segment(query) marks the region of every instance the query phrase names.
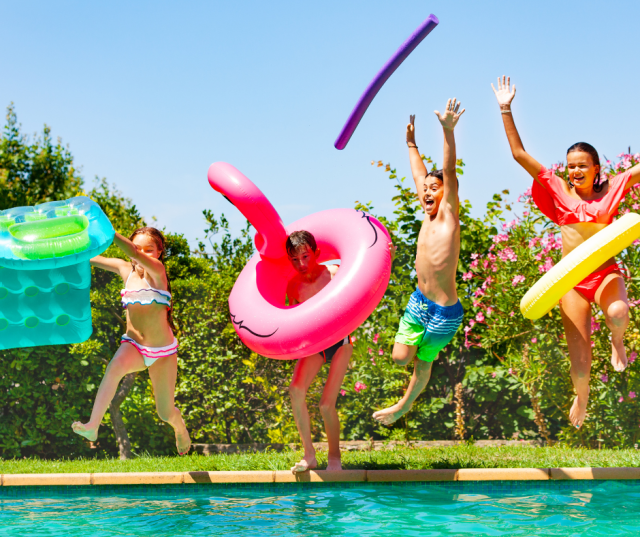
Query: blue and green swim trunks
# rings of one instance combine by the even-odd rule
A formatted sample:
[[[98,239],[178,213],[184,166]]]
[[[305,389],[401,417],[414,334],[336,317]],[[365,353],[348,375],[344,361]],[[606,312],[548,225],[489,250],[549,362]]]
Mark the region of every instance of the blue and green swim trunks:
[[[430,362],[434,360],[438,354],[451,340],[457,331],[463,320],[463,309],[460,301],[451,306],[441,306],[426,298],[418,288],[411,296],[406,308],[405,313],[401,319],[395,341],[407,345],[418,346],[417,357],[422,360]]]

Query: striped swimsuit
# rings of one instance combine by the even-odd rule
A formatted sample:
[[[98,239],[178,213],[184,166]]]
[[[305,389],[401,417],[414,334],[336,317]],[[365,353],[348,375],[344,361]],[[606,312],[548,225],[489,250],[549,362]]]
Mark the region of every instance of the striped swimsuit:
[[[418,346],[417,357],[422,360],[433,361],[437,355],[452,339],[462,322],[464,313],[460,301],[451,306],[441,306],[426,298],[418,288],[411,296],[404,315],[401,320],[399,328],[395,341],[404,344]]]
[[[135,304],[150,305],[154,303],[171,307],[171,298],[172,296],[170,292],[153,288],[144,277],[143,280],[148,287],[141,289],[128,289],[127,285],[133,271],[133,268],[125,284],[125,288],[121,290],[121,296],[122,304],[124,308],[131,304]],[[124,333],[121,339],[121,343],[128,343],[134,346],[143,357],[145,365],[149,368],[157,359],[177,353],[178,349],[178,342],[175,336],[172,343],[166,346],[160,347],[151,347],[140,344]]]

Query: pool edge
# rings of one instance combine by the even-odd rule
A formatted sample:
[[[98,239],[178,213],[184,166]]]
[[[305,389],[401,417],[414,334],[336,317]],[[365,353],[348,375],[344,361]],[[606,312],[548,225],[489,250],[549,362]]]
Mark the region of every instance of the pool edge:
[[[495,468],[404,470],[351,470],[335,471],[317,470],[294,475],[289,471],[220,471],[101,473],[36,474],[0,474],[0,487],[28,486],[121,485],[203,484],[210,483],[233,484],[268,483],[323,483],[354,482],[368,483],[403,482],[501,481],[555,481],[578,480],[640,480],[640,468],[611,467],[607,468],[578,468]]]

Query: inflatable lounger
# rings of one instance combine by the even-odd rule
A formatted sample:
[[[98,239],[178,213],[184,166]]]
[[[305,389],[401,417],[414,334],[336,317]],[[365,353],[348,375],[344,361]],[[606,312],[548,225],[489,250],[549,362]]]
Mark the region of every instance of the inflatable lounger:
[[[99,206],[87,197],[82,196],[63,201],[56,201],[28,207],[21,207],[0,211],[0,350],[43,345],[78,343],[87,340],[92,332],[91,308],[89,299],[91,278],[90,259],[106,250],[113,240],[114,230],[109,220]]]

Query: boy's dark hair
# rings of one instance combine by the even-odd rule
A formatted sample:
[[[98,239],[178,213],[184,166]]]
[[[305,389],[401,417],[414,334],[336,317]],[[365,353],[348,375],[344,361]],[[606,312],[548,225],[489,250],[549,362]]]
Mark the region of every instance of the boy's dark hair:
[[[313,235],[309,231],[300,230],[292,233],[287,237],[286,244],[286,249],[287,253],[291,258],[302,246],[307,245],[316,253],[317,248],[317,244]]]
[[[443,170],[441,169],[439,170],[435,170],[428,173],[426,177],[432,176],[438,179],[443,183],[444,183],[443,174]],[[459,181],[457,178],[457,180],[459,186]]]
[[[600,167],[600,163],[599,156],[597,151],[592,145],[585,142],[578,142],[569,147],[567,151],[567,155],[572,152],[584,152],[589,154],[592,158],[593,164]],[[593,187],[595,192],[600,192],[605,184],[601,180],[600,170],[596,175],[594,179]],[[571,187],[575,186],[569,181]]]

